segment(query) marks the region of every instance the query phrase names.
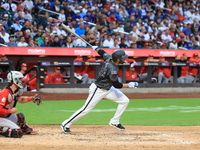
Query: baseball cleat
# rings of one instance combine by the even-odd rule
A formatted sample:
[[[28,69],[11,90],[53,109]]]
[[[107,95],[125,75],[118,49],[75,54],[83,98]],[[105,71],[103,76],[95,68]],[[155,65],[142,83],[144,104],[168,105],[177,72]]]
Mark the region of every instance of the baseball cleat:
[[[118,125],[110,123],[109,124],[109,125],[116,128],[120,130],[125,130],[125,128],[120,124],[116,124]]]
[[[71,132],[70,128],[63,127],[62,125],[60,126],[64,133],[68,134],[72,133]]]
[[[27,129],[22,129],[23,134],[37,134],[38,132],[31,128],[25,128]]]

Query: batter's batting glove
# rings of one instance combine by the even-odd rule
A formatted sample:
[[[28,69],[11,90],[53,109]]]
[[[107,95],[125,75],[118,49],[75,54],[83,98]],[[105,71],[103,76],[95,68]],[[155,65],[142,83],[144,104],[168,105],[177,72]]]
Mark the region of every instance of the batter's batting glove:
[[[40,95],[39,94],[35,94],[32,98],[33,99],[33,103],[37,103],[37,105],[40,105],[42,101],[42,99]]]
[[[92,48],[94,51],[98,51],[98,46],[92,46]]]
[[[136,82],[129,82],[128,85],[129,88],[137,88],[138,87],[138,83]]]

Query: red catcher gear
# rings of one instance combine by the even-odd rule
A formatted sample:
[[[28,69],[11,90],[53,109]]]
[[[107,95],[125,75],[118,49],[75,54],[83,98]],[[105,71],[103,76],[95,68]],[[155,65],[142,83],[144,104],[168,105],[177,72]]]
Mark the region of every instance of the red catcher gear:
[[[23,113],[18,113],[17,116],[18,122],[17,123],[20,127],[23,133],[26,134],[35,134],[38,132],[36,131],[31,128],[26,124],[25,117]]]
[[[4,88],[1,92],[0,90],[0,117],[4,118],[8,117],[6,116],[12,113],[12,111],[10,109],[13,107],[14,103],[13,97],[12,95],[13,93],[8,89]]]

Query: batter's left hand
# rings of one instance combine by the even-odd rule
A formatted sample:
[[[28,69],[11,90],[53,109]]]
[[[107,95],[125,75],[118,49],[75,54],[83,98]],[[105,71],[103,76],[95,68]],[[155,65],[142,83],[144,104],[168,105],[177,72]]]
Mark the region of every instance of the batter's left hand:
[[[136,82],[129,82],[128,85],[129,88],[137,88],[138,87],[138,83]]]

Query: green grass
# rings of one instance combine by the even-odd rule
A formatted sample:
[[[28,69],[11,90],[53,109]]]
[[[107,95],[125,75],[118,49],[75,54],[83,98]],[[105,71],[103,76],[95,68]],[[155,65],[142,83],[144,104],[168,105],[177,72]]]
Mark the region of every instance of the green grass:
[[[126,110],[122,116],[120,122],[124,125],[145,125],[152,126],[150,125],[160,126],[169,125],[178,126],[191,126],[200,125],[200,99],[155,99],[131,100]],[[80,100],[72,101],[66,100],[68,101],[43,101],[40,107],[33,103],[21,104],[17,104],[18,112],[22,112],[25,114],[26,118],[28,124],[59,124],[69,117],[77,110],[82,107],[85,102],[84,100]],[[82,118],[73,124],[88,125],[107,125],[114,114],[117,107],[117,103],[107,100],[101,100],[93,110],[93,111],[89,113]]]

